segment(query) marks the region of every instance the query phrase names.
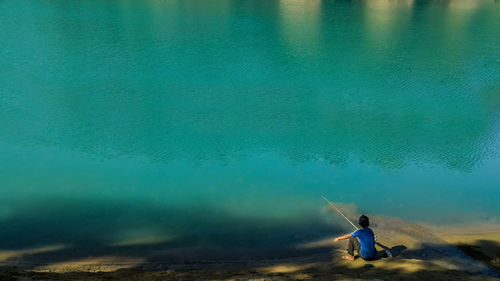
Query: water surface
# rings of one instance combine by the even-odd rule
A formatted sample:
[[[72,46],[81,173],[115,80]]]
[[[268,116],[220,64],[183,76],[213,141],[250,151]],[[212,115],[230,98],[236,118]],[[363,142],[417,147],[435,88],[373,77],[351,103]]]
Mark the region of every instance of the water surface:
[[[350,229],[326,209],[321,194],[333,201],[356,205],[361,213],[395,216],[412,221],[439,224],[498,223],[500,219],[500,47],[500,3],[493,1],[447,1],[193,0],[96,0],[70,1],[0,0],[0,249],[23,249],[64,243],[72,251],[119,252],[130,247],[150,245],[156,249],[175,249],[189,246],[233,249],[260,248],[265,249],[284,248]]]

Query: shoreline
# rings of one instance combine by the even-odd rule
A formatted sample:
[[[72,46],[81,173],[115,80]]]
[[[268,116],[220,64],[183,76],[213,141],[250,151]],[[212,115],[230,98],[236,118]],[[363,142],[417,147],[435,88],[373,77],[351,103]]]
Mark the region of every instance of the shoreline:
[[[154,262],[140,255],[119,256],[107,255],[76,259],[69,254],[64,257],[57,257],[58,262],[46,262],[30,263],[30,257],[33,252],[28,251],[20,252],[20,257],[15,257],[15,253],[11,251],[11,257],[5,260],[5,251],[0,253],[4,255],[0,267],[0,280],[123,280],[162,280],[166,279],[199,280],[329,280],[333,279],[356,280],[367,278],[386,280],[450,279],[457,280],[500,280],[500,231],[476,231],[472,234],[468,228],[461,232],[444,227],[426,227],[406,222],[401,219],[373,216],[373,221],[378,222],[373,228],[381,243],[393,252],[394,257],[367,262],[359,259],[353,262],[341,260],[341,250],[345,248],[345,244],[332,245],[330,237],[296,246],[300,249],[318,249],[317,253],[301,256],[280,259],[214,260],[179,262],[158,259]],[[372,264],[373,268],[365,268],[365,264]],[[383,250],[379,245],[377,250]]]

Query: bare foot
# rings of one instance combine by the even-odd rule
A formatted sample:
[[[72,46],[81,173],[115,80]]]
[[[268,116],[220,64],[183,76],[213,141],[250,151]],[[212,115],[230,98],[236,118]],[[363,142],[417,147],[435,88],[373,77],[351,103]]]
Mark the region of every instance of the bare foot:
[[[347,255],[342,256],[342,259],[352,261],[356,260],[355,259],[355,257],[347,254]]]

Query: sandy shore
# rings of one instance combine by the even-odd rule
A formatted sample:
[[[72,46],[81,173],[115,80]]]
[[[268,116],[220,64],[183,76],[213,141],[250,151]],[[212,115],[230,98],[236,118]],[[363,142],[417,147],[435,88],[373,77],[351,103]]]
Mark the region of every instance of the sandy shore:
[[[28,258],[34,251],[0,251],[0,259],[2,263],[0,270],[0,280],[156,280],[378,280],[500,280],[500,230],[476,231],[468,231],[457,232],[458,229],[447,229],[440,227],[425,227],[405,222],[396,218],[372,217],[378,223],[372,227],[377,235],[379,243],[377,247],[381,254],[384,248],[391,250],[394,256],[369,262],[358,259],[353,262],[341,260],[346,244],[342,242],[334,246],[330,237],[304,244],[296,245],[297,249],[324,249],[313,255],[281,259],[247,261],[203,262],[193,263],[149,262],[139,256],[100,256],[74,260],[70,255],[57,262],[35,263]],[[50,251],[55,249],[50,248],[37,251]]]
[[[448,242],[455,245],[468,255],[482,262],[492,268],[500,271],[500,231],[491,231],[487,232],[458,233],[447,233],[439,234],[439,236]]]

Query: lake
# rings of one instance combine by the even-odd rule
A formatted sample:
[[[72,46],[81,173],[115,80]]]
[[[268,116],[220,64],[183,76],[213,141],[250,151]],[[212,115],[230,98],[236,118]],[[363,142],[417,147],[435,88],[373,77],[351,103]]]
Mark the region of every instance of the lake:
[[[418,1],[224,0],[95,0],[71,1],[2,0],[0,8],[0,249],[17,250],[64,244],[69,252],[112,253],[134,249],[222,248],[244,256],[247,249],[280,249],[349,230],[350,226],[327,208],[322,195],[348,209],[355,205],[359,213],[397,217],[408,221],[433,225],[500,224],[500,2],[483,0]]]

